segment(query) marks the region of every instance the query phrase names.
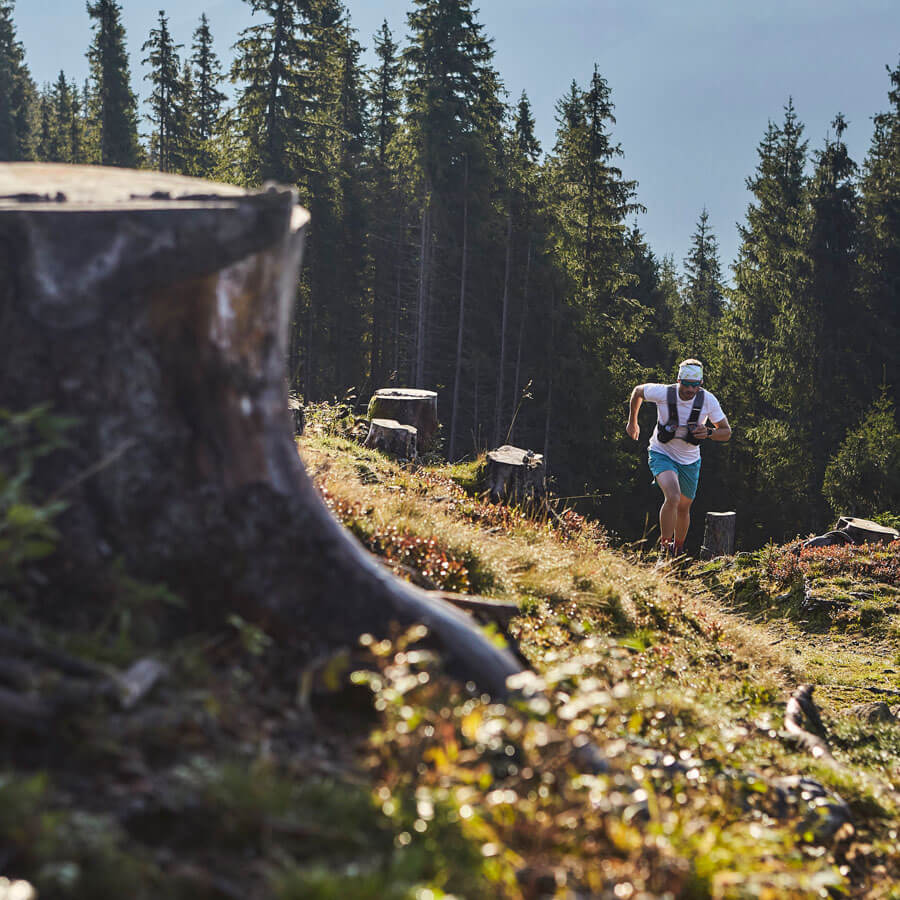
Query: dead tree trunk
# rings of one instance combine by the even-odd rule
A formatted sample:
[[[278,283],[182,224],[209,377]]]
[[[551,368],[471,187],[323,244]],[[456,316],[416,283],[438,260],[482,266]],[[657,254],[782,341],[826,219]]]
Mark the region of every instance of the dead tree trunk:
[[[460,611],[391,576],[332,518],[298,459],[291,432],[284,373],[290,307],[295,289],[307,216],[287,189],[254,194],[194,179],[97,167],[3,164],[0,171],[0,352],[5,367],[0,382],[0,407],[22,409],[49,402],[56,413],[76,418],[69,448],[41,459],[33,480],[38,494],[64,496],[69,508],[60,516],[59,569],[75,580],[103,570],[118,557],[133,575],[169,583],[198,614],[237,610],[318,654],[326,644],[353,642],[360,633],[387,634],[390,622],[426,624],[463,674],[491,692],[503,693],[507,676],[522,668],[510,653],[496,649]]]
[[[735,540],[736,512],[708,512],[706,515],[703,545],[701,549],[701,558],[708,559],[733,555]]]

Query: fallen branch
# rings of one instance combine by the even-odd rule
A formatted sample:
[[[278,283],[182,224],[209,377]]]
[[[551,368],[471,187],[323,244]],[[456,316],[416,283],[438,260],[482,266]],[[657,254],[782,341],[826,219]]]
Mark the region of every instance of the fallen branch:
[[[495,600],[455,593],[440,591],[438,596],[459,608],[473,614],[477,617],[491,621],[505,630],[513,619],[520,614],[520,609],[516,603],[509,601]]]
[[[505,630],[514,618],[520,614],[520,609],[515,602],[490,599],[441,590],[437,584],[418,570],[405,564],[378,557],[382,564],[393,571],[398,571],[407,575],[414,584],[427,590],[434,592],[434,595],[479,618],[495,623]]]

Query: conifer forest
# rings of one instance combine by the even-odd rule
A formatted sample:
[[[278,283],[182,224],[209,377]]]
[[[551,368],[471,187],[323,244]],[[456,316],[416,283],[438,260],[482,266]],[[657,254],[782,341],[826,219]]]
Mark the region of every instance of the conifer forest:
[[[746,175],[750,195],[736,260],[720,259],[715,224],[701,207],[686,260],[660,257],[633,223],[642,206],[640,184],[623,176],[612,92],[598,66],[558,97],[554,145],[540,146],[528,96],[509,97],[472,0],[410,0],[406,33],[357,34],[342,0],[249,0],[255,23],[233,38],[231,59],[219,59],[213,48],[214,21],[202,15],[192,34],[173,34],[164,10],[148,35],[126,34],[117,0],[87,0],[89,79],[79,85],[63,70],[52,84],[36,84],[16,30],[15,0],[0,0],[0,159],[152,168],[251,187],[270,181],[294,186],[313,219],[293,314],[288,369],[291,390],[309,402],[344,397],[362,411],[373,390],[392,385],[437,389],[442,430],[436,451],[453,461],[507,442],[545,454],[555,490],[626,541],[650,536],[657,502],[642,448],[625,436],[628,396],[638,382],[673,381],[679,359],[698,356],[735,432],[730,443],[707,448],[695,511],[737,509],[739,545],[748,548],[827,528],[841,514],[872,517],[900,510],[900,131],[900,61],[885,59],[884,98],[864,159],[853,160],[843,139],[847,125],[838,110],[824,142],[806,136],[800,111],[789,99],[758,139],[756,168]],[[138,61],[148,68],[141,97],[134,93],[132,71]],[[362,41],[374,49],[375,66],[364,66]]]

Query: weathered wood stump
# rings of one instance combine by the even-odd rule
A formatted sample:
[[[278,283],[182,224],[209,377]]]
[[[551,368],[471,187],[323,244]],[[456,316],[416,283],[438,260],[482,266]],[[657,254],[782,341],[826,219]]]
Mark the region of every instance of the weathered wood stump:
[[[518,503],[535,501],[544,498],[546,494],[545,471],[542,454],[509,445],[504,445],[487,453],[487,466],[485,476],[485,485],[493,502],[505,501]]]
[[[880,542],[889,542],[900,539],[900,534],[897,530],[866,519],[846,516],[839,519],[837,528],[823,534],[809,538],[802,542],[800,548],[812,548],[826,546]]]
[[[368,419],[392,419],[401,424],[410,425],[416,428],[417,436],[417,444],[419,452],[426,452],[438,430],[437,405],[437,395],[436,391],[406,388],[385,388],[377,390],[370,400],[367,412]]]
[[[706,559],[733,555],[735,540],[736,512],[708,512],[706,516],[704,537],[701,549],[701,558]]]
[[[303,434],[305,429],[305,409],[301,401],[294,397],[289,397],[288,402],[289,413],[290,417],[289,421],[295,435],[299,436]]]
[[[523,667],[511,654],[494,646],[463,611],[391,576],[331,516],[299,461],[291,430],[284,369],[288,330],[308,215],[297,206],[293,190],[273,187],[259,194],[191,178],[109,168],[16,163],[0,165],[0,406],[17,411],[49,402],[55,414],[74,418],[67,449],[40,458],[30,486],[36,498],[62,497],[68,506],[56,521],[61,536],[52,566],[53,594],[61,596],[102,580],[112,560],[121,560],[130,575],[167,584],[186,600],[195,617],[218,621],[232,609],[292,642],[299,662],[337,644],[353,643],[364,630],[385,637],[392,624],[425,623],[460,675],[497,694],[504,694],[506,678]],[[16,466],[8,450],[0,463]]]
[[[376,449],[402,459],[414,459],[416,455],[417,432],[415,427],[398,423],[395,419],[373,419],[370,424],[368,434],[363,445],[370,449]]]
[[[881,525],[873,521],[861,518],[845,516],[840,518],[837,525],[837,529],[845,532],[853,543],[889,542],[900,539],[900,532],[896,529]]]

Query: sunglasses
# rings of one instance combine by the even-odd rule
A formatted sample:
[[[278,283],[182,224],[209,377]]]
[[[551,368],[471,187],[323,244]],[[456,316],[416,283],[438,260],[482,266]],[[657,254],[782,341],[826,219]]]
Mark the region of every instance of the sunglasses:
[[[702,382],[700,381],[696,381],[682,380],[681,383],[684,386],[690,388],[700,387]]]

